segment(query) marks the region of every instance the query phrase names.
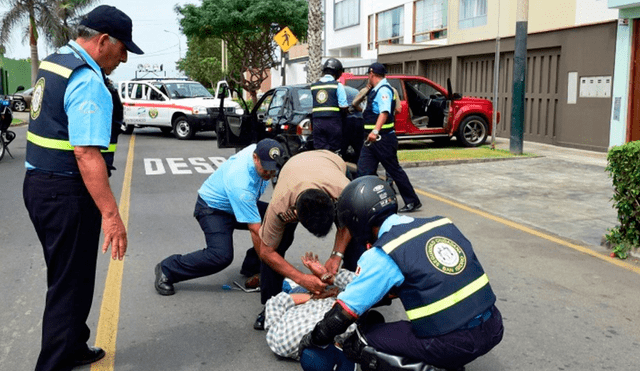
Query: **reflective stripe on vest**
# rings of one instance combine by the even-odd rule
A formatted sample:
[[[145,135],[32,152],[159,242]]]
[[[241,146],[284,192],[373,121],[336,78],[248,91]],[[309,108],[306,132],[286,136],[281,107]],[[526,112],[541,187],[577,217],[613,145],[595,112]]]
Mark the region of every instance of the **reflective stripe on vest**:
[[[383,124],[383,126],[381,128],[381,130],[389,129],[393,129],[394,127],[394,122],[389,123]],[[364,128],[368,130],[372,130],[375,128],[375,124],[366,124],[368,125],[364,125]]]
[[[382,247],[383,251],[388,254],[389,254],[398,247],[411,239],[415,238],[423,233],[435,228],[448,224],[452,224],[451,220],[447,218],[444,218],[425,224],[423,226],[414,229],[385,244]]]
[[[312,109],[312,112],[329,111],[339,111],[341,110],[337,107],[317,107]]]
[[[311,86],[310,90],[327,89],[334,89],[338,86],[335,84],[329,84],[325,85],[321,85]]]
[[[42,61],[39,67],[39,68],[56,74],[68,79],[73,71],[73,70],[57,64],[47,61]]]
[[[488,275],[484,274],[482,276],[456,292],[440,300],[428,305],[410,310],[406,312],[409,319],[414,320],[429,316],[444,310],[460,302],[481,289],[489,283]]]
[[[27,133],[27,141],[44,148],[65,151],[71,151],[75,148],[69,141],[57,139],[46,138],[33,133],[29,131]],[[108,148],[100,151],[103,153],[108,153],[115,152],[118,144],[110,144]]]

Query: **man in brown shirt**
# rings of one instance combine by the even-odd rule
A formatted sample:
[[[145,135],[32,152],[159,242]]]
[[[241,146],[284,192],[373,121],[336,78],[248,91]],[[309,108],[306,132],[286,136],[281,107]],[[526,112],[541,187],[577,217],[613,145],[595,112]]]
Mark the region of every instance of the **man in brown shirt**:
[[[289,278],[313,293],[319,293],[328,285],[312,274],[304,274],[284,259],[285,252],[290,244],[282,244],[281,239],[290,233],[289,228],[296,228],[298,221],[310,232],[318,237],[323,237],[328,234],[334,222],[334,204],[350,180],[346,177],[347,168],[346,163],[336,154],[327,150],[315,150],[298,154],[289,159],[280,172],[278,180],[259,232],[261,243],[258,253],[262,261],[261,274],[261,301],[264,305],[267,300],[281,292],[284,277]],[[346,249],[351,237],[346,228],[338,228],[332,253],[325,265],[328,271],[335,274],[338,270],[341,260],[346,259],[344,269],[355,270],[357,259],[364,249]],[[258,316],[254,328],[263,329],[264,312]]]

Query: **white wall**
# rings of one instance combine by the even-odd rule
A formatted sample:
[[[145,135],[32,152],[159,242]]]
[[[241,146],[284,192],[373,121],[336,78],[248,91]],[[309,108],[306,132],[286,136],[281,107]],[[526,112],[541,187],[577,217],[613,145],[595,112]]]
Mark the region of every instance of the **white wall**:
[[[607,0],[576,0],[576,15],[575,19],[576,25],[579,25],[589,23],[599,22],[618,18],[618,9],[609,9]]]

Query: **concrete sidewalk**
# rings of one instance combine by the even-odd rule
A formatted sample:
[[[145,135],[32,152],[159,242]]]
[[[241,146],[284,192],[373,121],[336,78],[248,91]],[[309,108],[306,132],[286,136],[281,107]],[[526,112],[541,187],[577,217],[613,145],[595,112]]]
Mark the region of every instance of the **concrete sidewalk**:
[[[608,229],[617,225],[617,213],[610,200],[613,194],[612,182],[605,170],[607,154],[529,142],[524,142],[523,151],[540,157],[486,162],[450,164],[446,166],[411,167],[405,168],[415,188],[465,204],[504,218],[575,242],[605,253],[605,248],[600,246],[602,238]],[[509,139],[496,138],[496,147],[509,150]],[[438,210],[421,210],[419,214],[433,215],[438,214]]]

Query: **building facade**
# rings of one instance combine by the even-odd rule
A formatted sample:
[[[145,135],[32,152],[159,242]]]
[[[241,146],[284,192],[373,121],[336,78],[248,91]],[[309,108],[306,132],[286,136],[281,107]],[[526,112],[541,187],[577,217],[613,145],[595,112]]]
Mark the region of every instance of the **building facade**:
[[[613,81],[613,100],[611,110],[611,125],[610,146],[619,145],[632,141],[640,140],[640,1],[622,0],[608,0],[609,7],[619,10],[619,20],[617,24],[617,31],[615,61],[615,73]]]

